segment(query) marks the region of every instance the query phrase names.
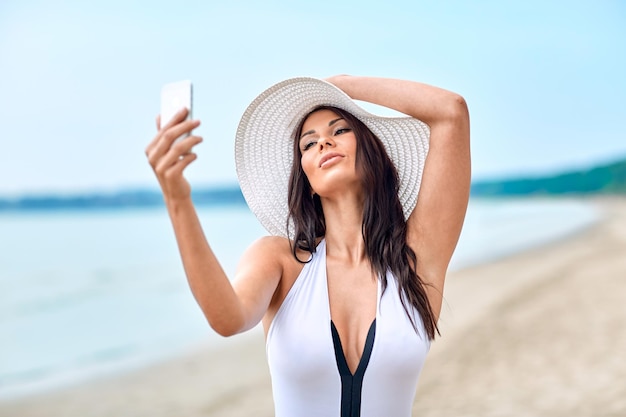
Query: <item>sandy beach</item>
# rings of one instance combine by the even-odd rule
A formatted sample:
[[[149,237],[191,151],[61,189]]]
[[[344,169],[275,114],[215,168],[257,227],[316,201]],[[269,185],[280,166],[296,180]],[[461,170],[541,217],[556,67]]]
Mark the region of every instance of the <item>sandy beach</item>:
[[[442,336],[433,345],[419,383],[414,409],[414,416],[626,416],[626,245],[626,199],[590,200],[603,211],[603,219],[593,226],[559,241],[483,265],[450,273],[446,285],[444,306],[440,322]],[[270,380],[266,363],[263,336],[258,328],[250,333],[221,341],[217,346],[202,348],[159,364],[34,396],[0,402],[0,416],[261,416],[273,416]]]

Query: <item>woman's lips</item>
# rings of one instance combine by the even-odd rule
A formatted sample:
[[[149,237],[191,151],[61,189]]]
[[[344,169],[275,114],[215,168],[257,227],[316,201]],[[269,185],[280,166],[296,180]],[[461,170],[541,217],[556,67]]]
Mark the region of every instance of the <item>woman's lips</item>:
[[[320,161],[319,168],[324,168],[332,165],[337,162],[342,158],[343,158],[343,155],[336,153],[332,153],[325,155]]]

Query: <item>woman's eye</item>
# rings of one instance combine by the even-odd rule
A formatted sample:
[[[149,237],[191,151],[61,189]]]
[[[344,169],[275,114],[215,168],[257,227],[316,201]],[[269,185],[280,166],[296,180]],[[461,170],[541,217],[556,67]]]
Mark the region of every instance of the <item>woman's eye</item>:
[[[335,135],[340,135],[348,132],[352,129],[346,128],[340,128],[335,131]]]
[[[305,151],[309,149],[316,144],[314,143],[316,142],[311,141],[309,142],[308,142],[303,146],[302,150]]]

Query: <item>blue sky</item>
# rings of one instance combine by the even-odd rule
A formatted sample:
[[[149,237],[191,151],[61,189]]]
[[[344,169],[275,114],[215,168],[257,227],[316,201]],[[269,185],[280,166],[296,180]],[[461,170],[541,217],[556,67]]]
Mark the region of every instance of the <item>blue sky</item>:
[[[236,183],[233,152],[234,135],[239,118],[251,100],[266,87],[285,78],[304,75],[320,77],[341,73],[414,79],[460,92],[470,104],[474,179],[549,173],[626,157],[626,12],[623,1],[578,2],[574,1],[446,1],[262,1],[201,2],[197,1],[104,2],[3,0],[0,4],[0,119],[2,147],[0,169],[0,195],[40,192],[71,192],[157,186],[142,151],[154,134],[154,118],[159,110],[159,90],[163,83],[187,78],[194,81],[194,115],[204,122],[197,132],[206,140],[197,150],[199,157],[187,174],[194,186]]]

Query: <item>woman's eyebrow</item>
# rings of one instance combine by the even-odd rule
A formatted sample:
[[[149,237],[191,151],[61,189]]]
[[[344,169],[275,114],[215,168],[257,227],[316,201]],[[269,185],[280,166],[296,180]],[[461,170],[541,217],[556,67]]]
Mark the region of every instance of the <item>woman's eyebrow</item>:
[[[341,120],[345,120],[341,117],[338,118],[333,120],[331,120],[328,124],[329,127]],[[315,133],[315,130],[310,130],[306,132],[305,132],[301,135],[300,140],[305,136],[311,134]]]
[[[300,140],[305,136],[311,134],[315,133],[315,130],[310,130],[306,132],[301,135]]]
[[[337,122],[341,120],[345,120],[341,117],[338,118],[333,120],[329,122],[328,126],[331,126]]]

